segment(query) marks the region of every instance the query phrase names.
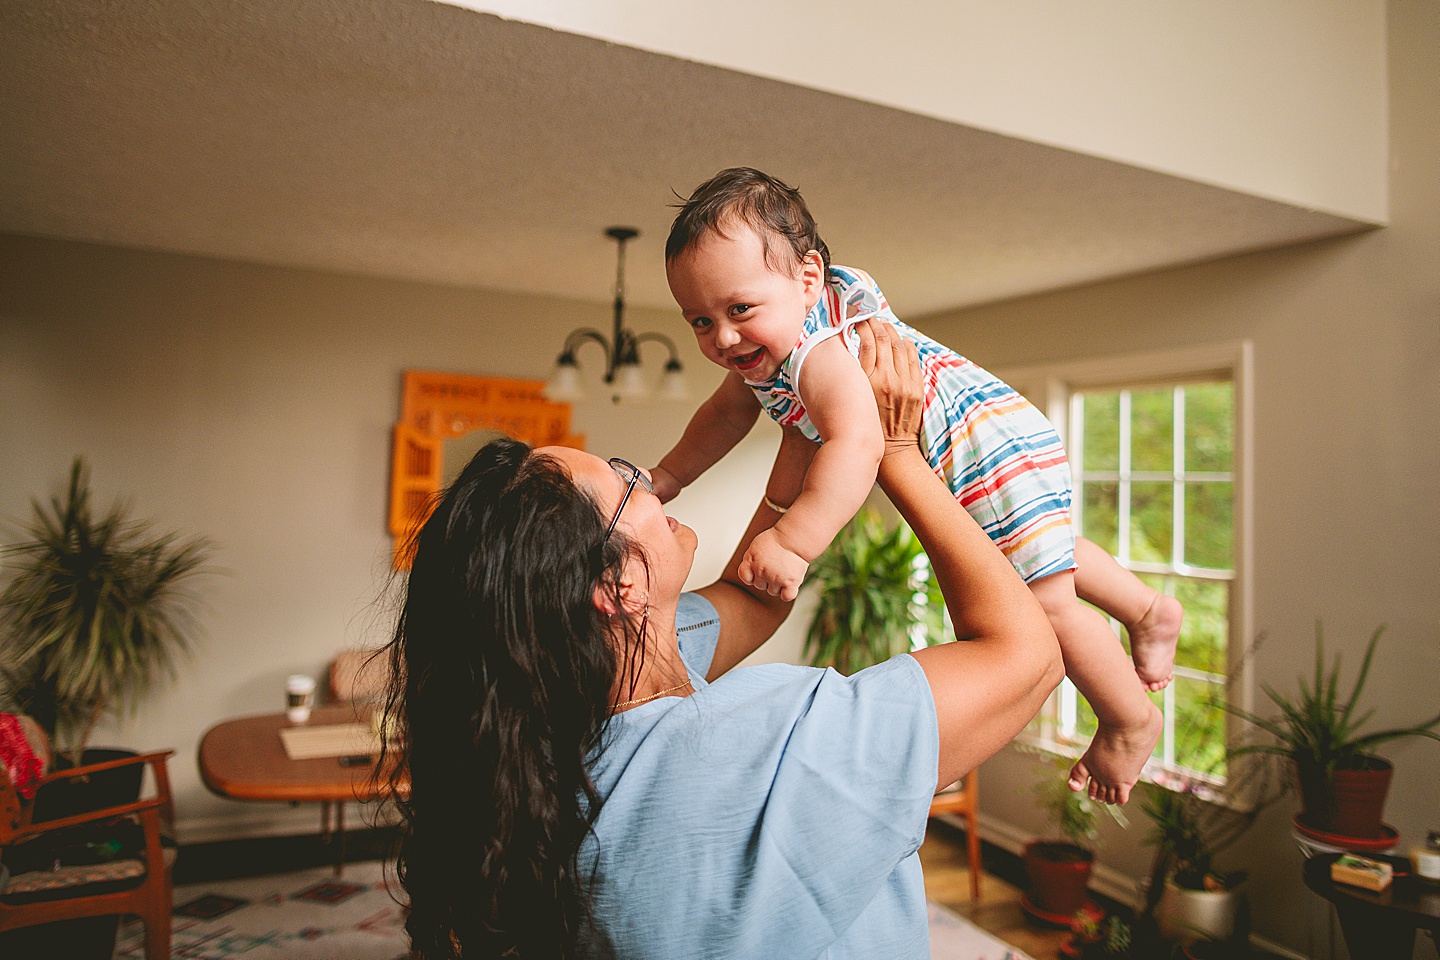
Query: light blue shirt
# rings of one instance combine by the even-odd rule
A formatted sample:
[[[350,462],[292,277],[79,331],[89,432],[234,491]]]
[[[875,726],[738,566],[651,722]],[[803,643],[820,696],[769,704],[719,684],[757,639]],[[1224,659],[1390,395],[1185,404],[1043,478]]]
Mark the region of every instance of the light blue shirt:
[[[677,616],[681,653],[695,686],[691,696],[661,698],[614,716],[590,772],[604,801],[593,835],[582,848],[580,864],[595,871],[594,916],[618,958],[744,958],[906,960],[930,957],[924,888],[918,855],[938,770],[938,730],[932,694],[919,664],[906,654],[846,678],[833,670],[775,664],[733,669],[710,685],[704,681],[719,638],[716,609],[700,595],[685,594]]]

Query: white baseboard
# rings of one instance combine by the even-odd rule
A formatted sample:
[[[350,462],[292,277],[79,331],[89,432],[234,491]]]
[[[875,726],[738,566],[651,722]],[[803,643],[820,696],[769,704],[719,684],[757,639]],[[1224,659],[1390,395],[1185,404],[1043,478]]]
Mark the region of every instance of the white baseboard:
[[[1097,862],[1092,869],[1090,887],[1099,893],[1117,902],[1131,906],[1135,904],[1138,888],[1134,878]],[[993,844],[1017,856],[1022,855],[1025,844],[1038,837],[1013,825],[981,813],[979,818],[982,837]],[[948,816],[943,818],[947,822],[963,828],[964,822],[961,818]]]
[[[1135,879],[1117,870],[1097,863],[1092,871],[1091,889],[1121,904],[1135,905],[1138,893],[1138,884]],[[982,839],[1020,857],[1026,843],[1035,840],[1036,836],[1012,824],[981,813],[979,819]],[[1312,960],[1308,956],[1252,933],[1248,939],[1252,946],[1288,960]],[[958,816],[945,816],[939,819],[962,829],[966,822]]]

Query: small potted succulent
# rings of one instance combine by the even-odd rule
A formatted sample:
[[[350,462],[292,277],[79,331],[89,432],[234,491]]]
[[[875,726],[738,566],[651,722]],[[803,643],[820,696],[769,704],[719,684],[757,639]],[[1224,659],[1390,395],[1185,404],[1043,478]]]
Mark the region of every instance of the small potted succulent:
[[[1390,762],[1370,752],[1383,743],[1413,736],[1440,740],[1440,713],[1421,723],[1370,732],[1360,730],[1375,711],[1360,709],[1359,702],[1384,625],[1371,636],[1351,691],[1342,700],[1340,692],[1340,658],[1337,653],[1332,665],[1326,664],[1322,633],[1317,622],[1313,680],[1299,679],[1299,695],[1291,698],[1262,683],[1262,688],[1281,715],[1268,719],[1228,704],[1224,708],[1270,736],[1271,742],[1245,744],[1231,750],[1231,756],[1265,753],[1287,756],[1294,762],[1304,809],[1296,821],[1297,827],[1323,838],[1334,837],[1384,842],[1388,831],[1382,824],[1384,803],[1393,770]]]

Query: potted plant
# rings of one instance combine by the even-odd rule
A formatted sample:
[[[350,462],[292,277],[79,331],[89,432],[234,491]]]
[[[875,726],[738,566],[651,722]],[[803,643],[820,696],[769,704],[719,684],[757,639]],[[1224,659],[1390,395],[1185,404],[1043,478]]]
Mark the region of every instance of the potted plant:
[[[922,646],[946,640],[943,597],[917,537],[903,521],[892,527],[886,525],[876,510],[868,507],[860,511],[811,566],[805,582],[818,592],[817,606],[806,636],[804,652],[814,666],[834,666],[840,673],[849,674],[915,648],[917,638]]]
[[[1319,832],[1323,836],[1383,841],[1388,830],[1382,826],[1384,802],[1393,770],[1390,763],[1370,752],[1380,744],[1407,737],[1424,737],[1440,741],[1440,713],[1423,723],[1366,733],[1360,731],[1374,710],[1359,710],[1359,703],[1383,626],[1372,633],[1352,689],[1343,700],[1340,694],[1340,656],[1327,668],[1320,626],[1317,622],[1313,681],[1299,680],[1299,695],[1291,699],[1264,683],[1262,688],[1281,715],[1268,720],[1227,703],[1225,709],[1271,736],[1273,742],[1245,744],[1230,751],[1232,756],[1266,752],[1289,757],[1294,763],[1302,796],[1303,811],[1296,821],[1297,826]]]
[[[1077,912],[1084,910],[1098,920],[1100,916],[1088,899],[1088,885],[1094,858],[1093,848],[1098,838],[1098,808],[1102,808],[1124,826],[1125,820],[1117,807],[1095,803],[1085,793],[1071,790],[1068,784],[1068,761],[1058,756],[1040,763],[1034,791],[1040,806],[1048,815],[1059,837],[1031,841],[1025,845],[1022,858],[1029,881],[1029,890],[1021,905],[1031,917],[1051,925],[1068,926]]]
[[[187,650],[190,602],[186,583],[204,568],[210,549],[205,539],[153,534],[147,525],[130,519],[128,507],[119,502],[100,516],[92,508],[87,469],[81,457],[72,464],[67,493],[45,505],[33,500],[34,518],[19,530],[21,538],[0,550],[6,580],[0,592],[0,683],[8,700],[37,720],[58,749],[79,764],[96,723],[107,712],[131,708],[158,677],[173,674],[176,658]],[[88,763],[109,758],[89,756]]]
[[[1215,863],[1216,854],[1238,839],[1258,815],[1259,807],[1243,812],[1225,804],[1208,802],[1200,797],[1198,781],[1188,781],[1174,789],[1159,787],[1148,791],[1140,807],[1151,822],[1151,829],[1143,842],[1157,850],[1147,895],[1147,912],[1152,912],[1163,938],[1185,944],[1199,940],[1226,941],[1235,936],[1242,895],[1239,888],[1246,877],[1245,871],[1221,871]]]

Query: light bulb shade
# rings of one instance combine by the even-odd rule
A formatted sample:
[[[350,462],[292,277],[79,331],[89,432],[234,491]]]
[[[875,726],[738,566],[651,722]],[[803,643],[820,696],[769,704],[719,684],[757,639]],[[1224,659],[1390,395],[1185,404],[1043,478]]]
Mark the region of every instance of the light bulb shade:
[[[660,395],[663,399],[676,401],[689,399],[688,384],[681,369],[677,366],[668,366],[662,378],[660,390]]]
[[[584,392],[581,385],[578,367],[572,358],[568,363],[561,359],[556,365],[542,392],[545,398],[553,402],[567,403],[576,402],[584,398]]]
[[[616,368],[613,384],[613,391],[616,398],[622,400],[638,400],[647,396],[649,391],[644,381],[639,364],[623,363]]]

